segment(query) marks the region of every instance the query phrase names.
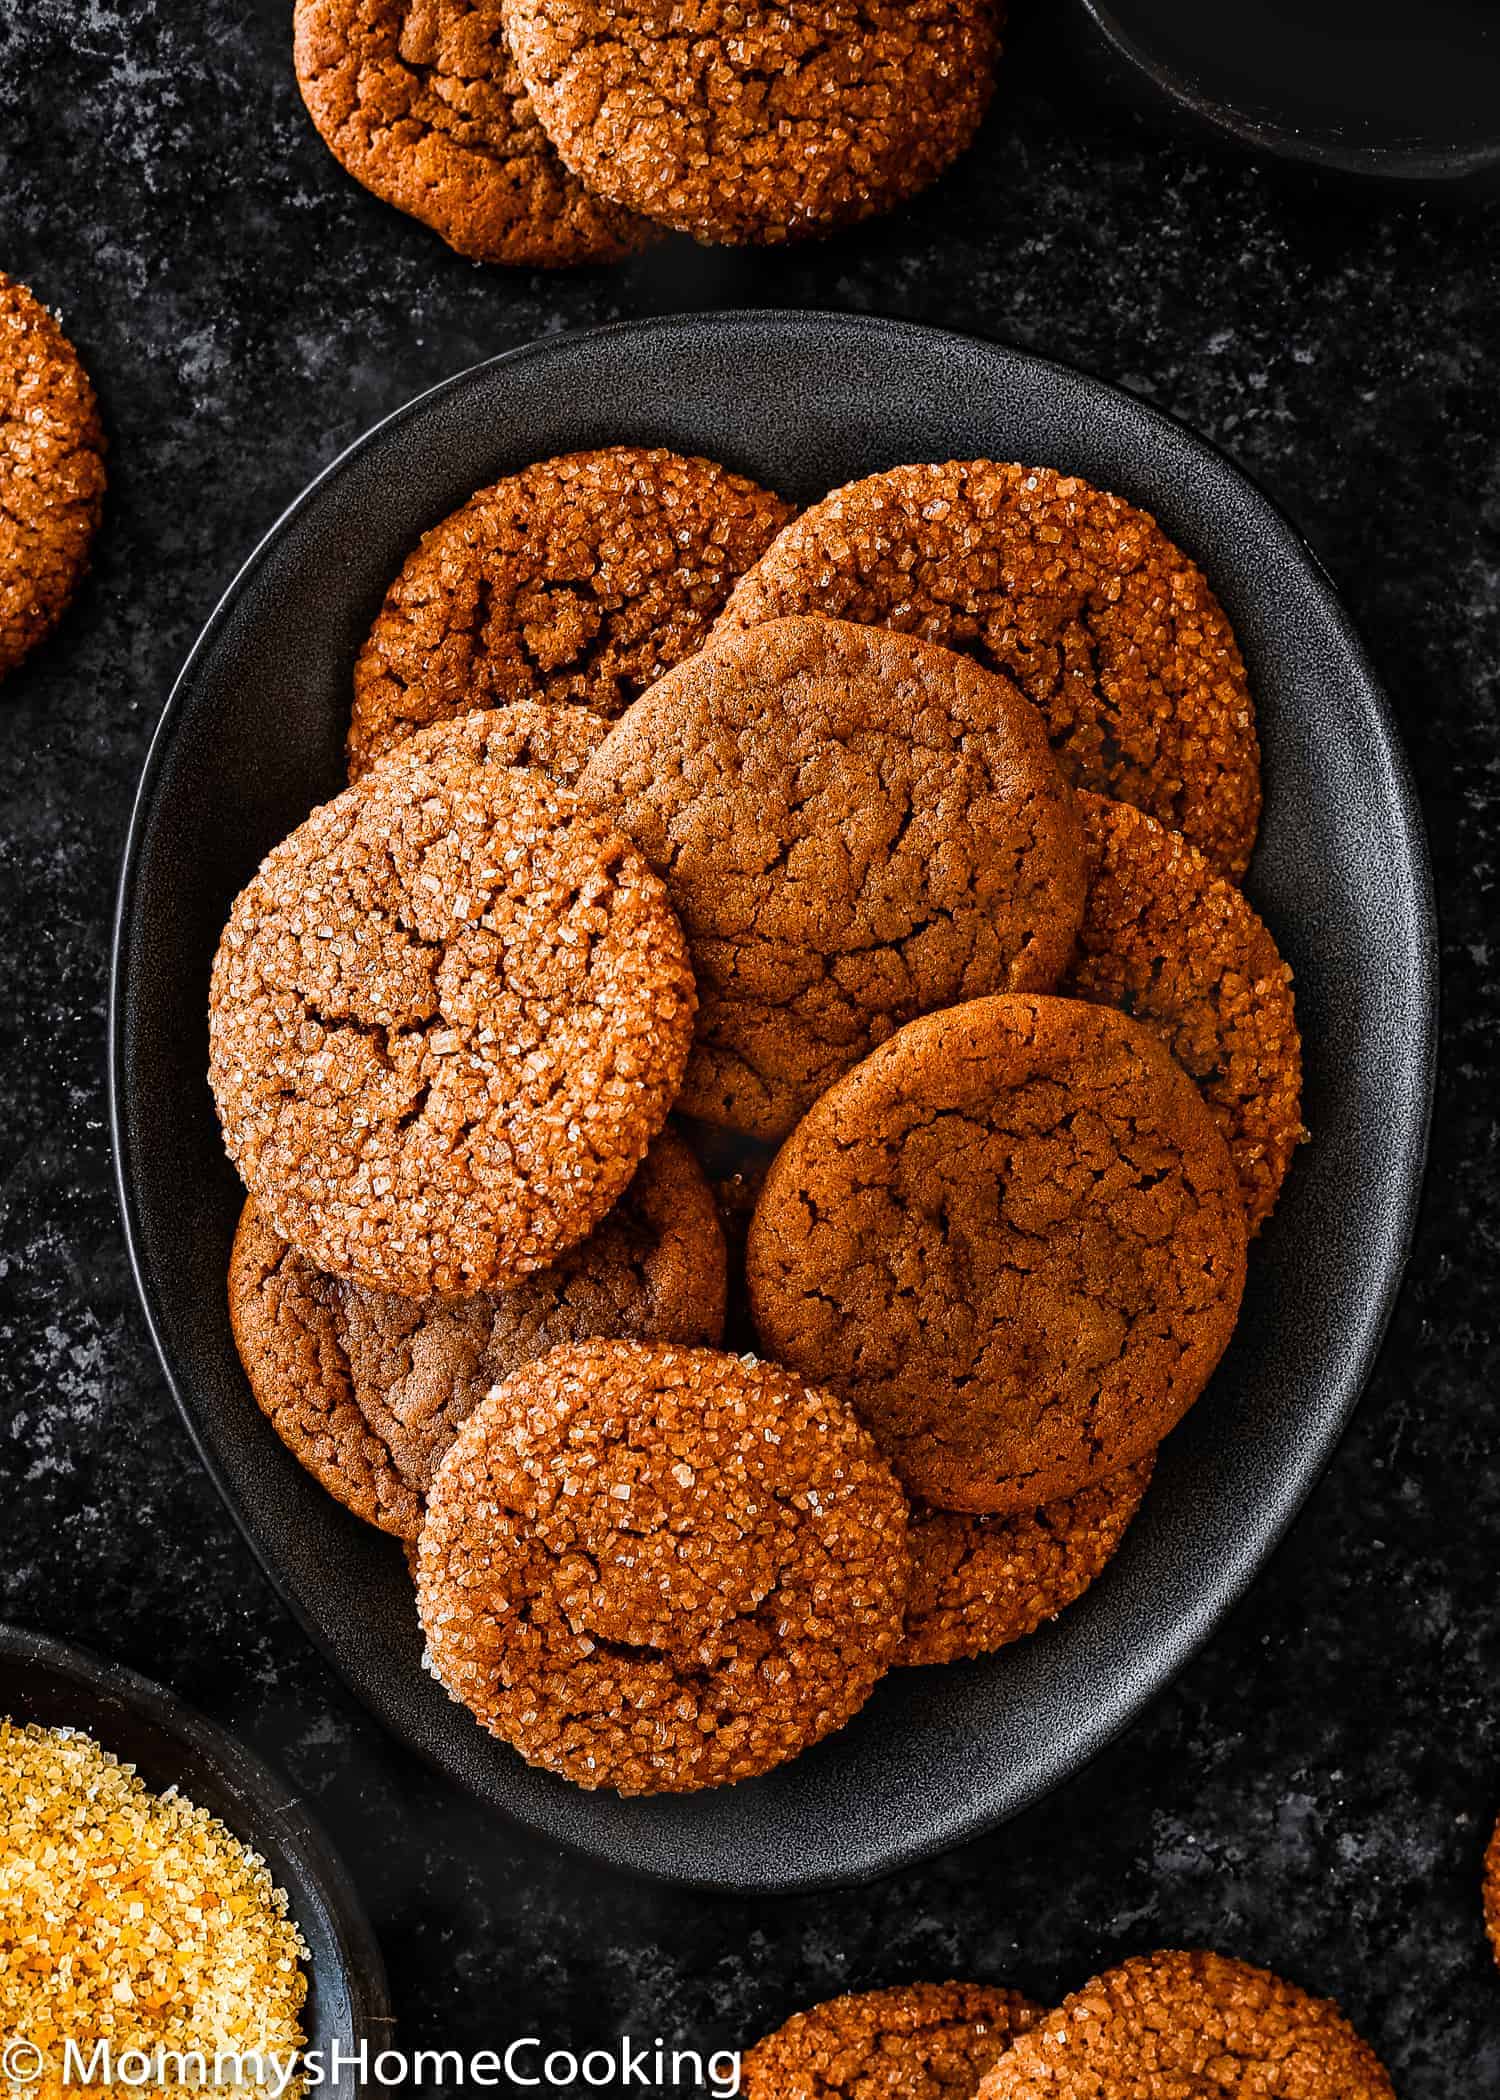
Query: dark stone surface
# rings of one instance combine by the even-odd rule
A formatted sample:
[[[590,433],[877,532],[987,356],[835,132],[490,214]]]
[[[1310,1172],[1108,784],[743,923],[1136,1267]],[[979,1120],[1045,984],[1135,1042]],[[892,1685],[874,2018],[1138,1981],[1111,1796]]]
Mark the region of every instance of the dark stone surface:
[[[945,185],[897,218],[801,254],[739,257],[674,246],[623,270],[557,278],[477,270],[355,188],[327,158],[295,95],[286,0],[0,0],[0,262],[57,307],[98,382],[112,439],[112,499],[93,577],[59,635],[0,693],[0,1614],[110,1650],[232,1723],[303,1786],[358,1875],[383,1940],[406,2044],[481,2046],[527,2031],[579,2046],[620,2032],[735,2042],[836,1989],[948,1972],[1012,1979],[1049,1998],[1113,1955],[1162,1943],[1216,1944],[1338,1995],[1391,2062],[1403,2100],[1500,2090],[1500,1986],[1478,1922],[1478,1862],[1500,1800],[1497,1389],[1492,1293],[1500,1231],[1500,1005],[1494,982],[1500,674],[1500,204],[1343,187],[1172,139],[1097,99],[1080,81],[1046,0],[1021,8],[1002,93],[979,147]],[[1297,1528],[1230,1623],[1149,1716],[1091,1769],[998,1835],[865,1891],[748,1905],[620,1880],[526,1840],[432,1780],[364,1718],[280,1607],[200,1470],[149,1352],[123,1256],[111,1182],[102,1075],[107,956],[116,869],[135,778],[172,675],[234,568],[308,478],[369,423],[448,372],[541,332],[678,307],[741,303],[881,310],[995,335],[1102,372],[1206,431],[1273,492],[1323,556],[1389,684],[1424,795],[1440,884],[1446,1001],[1432,1173],[1418,1247],[1388,1345],[1356,1425]]]

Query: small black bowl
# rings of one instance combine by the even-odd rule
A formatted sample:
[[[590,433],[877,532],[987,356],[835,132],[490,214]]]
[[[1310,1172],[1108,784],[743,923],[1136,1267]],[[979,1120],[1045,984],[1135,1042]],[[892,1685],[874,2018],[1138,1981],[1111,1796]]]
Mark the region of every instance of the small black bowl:
[[[1188,123],[1232,136],[1243,145],[1341,173],[1436,185],[1489,187],[1500,174],[1500,11],[1491,0],[1076,0],[1124,89],[1137,101],[1166,104]]]
[[[279,522],[231,586],[183,669],[148,757],[126,852],[117,917],[111,1023],[112,1117],[125,1222],[142,1299],[167,1375],[210,1471],[274,1581],[362,1698],[398,1735],[489,1804],[613,1864],[719,1888],[794,1888],[873,1876],[972,1836],[1035,1799],[1086,1760],[1168,1682],[1247,1586],[1325,1465],[1367,1377],[1404,1265],[1425,1159],[1437,1004],[1432,909],[1423,830],[1393,720],[1316,558],[1265,498],[1216,452],[1164,416],[1099,381],[1016,351],[924,328],[829,314],[735,313],[637,323],[537,343],[464,373],[392,416],[331,466]],[[970,1666],[893,1673],[850,1727],[778,1772],[721,1792],[631,1802],[567,1786],[493,1741],[424,1672],[409,1577],[397,1546],[339,1508],[285,1451],[254,1405],[229,1330],[224,1276],[242,1192],[225,1157],[206,1078],[209,967],[230,902],[267,850],[340,785],[352,662],[391,578],[418,536],[482,484],[537,457],[621,440],[711,454],[805,502],[858,475],[906,461],[986,455],[1062,466],[1144,505],[1205,566],[1249,659],[1265,750],[1266,809],[1249,888],[1295,969],[1307,1058],[1306,1115],[1314,1133],[1255,1252],[1239,1331],[1208,1393],[1166,1448],[1144,1512],[1103,1581],[1054,1627]]]
[[[303,2019],[309,2047],[330,2052],[336,2041],[347,2054],[366,2044],[371,2062],[388,2042],[392,2023],[381,1955],[353,1885],[326,1839],[284,1782],[239,1742],[159,1686],[116,1663],[22,1628],[0,1624],[0,1716],[22,1723],[77,1728],[128,1765],[157,1793],[174,1786],[263,1858],[307,1944],[309,1992]],[[319,2088],[331,2100],[353,2100],[366,2088],[347,2067]]]

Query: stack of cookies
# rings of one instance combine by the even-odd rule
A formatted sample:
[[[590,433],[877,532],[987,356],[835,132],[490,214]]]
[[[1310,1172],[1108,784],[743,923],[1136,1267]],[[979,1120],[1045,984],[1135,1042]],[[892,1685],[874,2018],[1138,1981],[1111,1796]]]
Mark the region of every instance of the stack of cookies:
[[[713,243],[773,243],[820,234],[891,207],[931,183],[971,141],[992,95],[1002,0],[700,0],[688,9],[645,0],[296,0],[294,48],[297,77],[312,120],[339,162],[370,191],[429,225],[460,253],[480,261],[549,266],[620,260],[673,230]]]
[[[1394,2100],[1390,2076],[1336,2007],[1267,1972],[1216,1953],[1167,1950],[1131,1959],[1097,1976],[1050,2013],[1012,1989],[961,1983],[907,1985],[843,1997],[798,2014],[744,2055],[739,2086],[745,2100],[1192,2100]]]
[[[1202,1392],[1235,1327],[1249,1240],[1269,1216],[1299,1137],[1300,1056],[1287,967],[1240,890],[1261,799],[1253,707],[1234,635],[1202,575],[1145,514],[1068,476],[981,461],[894,469],[803,512],[714,462],[623,446],[541,462],[481,492],[423,539],[395,581],[354,668],[347,789],[274,850],[233,907],[212,975],[211,1078],[229,1149],[250,1192],[230,1267],[233,1326],[256,1399],[289,1447],[346,1506],[407,1544],[432,1670],[496,1736],[580,1785],[636,1793],[715,1786],[763,1773],[843,1725],[890,1665],[954,1662],[1026,1636],[1077,1598],[1110,1559],[1147,1490],[1157,1447]]]

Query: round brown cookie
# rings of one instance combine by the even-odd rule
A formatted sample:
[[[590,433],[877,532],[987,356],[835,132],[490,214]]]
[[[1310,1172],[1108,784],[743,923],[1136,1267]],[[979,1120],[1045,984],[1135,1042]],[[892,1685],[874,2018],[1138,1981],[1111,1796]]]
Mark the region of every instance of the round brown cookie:
[[[897,1027],[921,1013],[992,992],[1051,988],[1066,967],[1081,917],[1086,877],[1077,801],[1050,754],[1040,718],[1008,682],[941,647],[874,628],[804,617],[733,635],[667,674],[618,724],[582,776],[578,793],[612,814],[664,880],[689,942],[701,1006],[681,1100],[685,1112],[762,1138],[782,1137],[826,1088]]]
[[[1395,2100],[1385,2069],[1336,2008],[1263,1971],[1212,1953],[1163,1952],[1127,1962],[1095,1979],[1036,2024],[986,2075],[979,2089],[980,2100]]]
[[[905,1985],[837,1998],[797,2014],[746,2053],[742,2062],[740,2092],[744,2100],[972,2100],[979,2081],[1018,2035],[1032,2028],[1043,2009],[1009,1988],[955,1983]]]
[[[1069,1497],[1022,1514],[996,1517],[914,1506],[909,1531],[913,1568],[904,1642],[895,1660],[899,1666],[944,1663],[986,1654],[1030,1635],[1080,1598],[1112,1559],[1143,1500],[1154,1469],[1154,1454]]]
[[[53,318],[27,288],[0,271],[0,678],[16,666],[57,623],[87,566],[89,548],[101,516],[105,484],[104,439],[94,391],[72,347]]]
[[[490,1731],[536,1763],[583,1785],[631,1794],[700,1790],[768,1771],[844,1724],[865,1700],[898,1645],[907,1590],[906,1505],[897,1483],[852,1412],[778,1368],[718,1352],[611,1341],[566,1347],[512,1375],[471,1416],[436,1476],[419,1545],[418,1604],[435,1675]]]
[[[348,759],[352,777],[406,737],[434,720],[523,699],[581,704],[606,717],[616,716],[672,665],[700,648],[738,576],[757,559],[792,513],[792,505],[713,462],[656,449],[621,446],[540,461],[486,488],[424,536],[393,584],[355,667]]]
[[[499,0],[295,0],[293,61],[304,101],[322,139],[347,172],[374,195],[427,224],[461,255],[483,262],[551,266],[619,260],[657,236],[649,222],[589,193],[558,157],[538,120],[505,41]]]
[[[924,635],[1009,675],[1042,710],[1064,770],[1075,783],[1144,808],[1200,846],[1221,871],[1237,878],[1248,864],[1260,811],[1259,751],[1246,672],[1232,630],[1203,574],[1145,513],[1079,479],[1048,469],[972,461],[899,467],[834,492],[791,524],[736,589],[721,621],[721,633],[809,610]]]
[[[971,141],[991,96],[1001,11],[993,0],[782,0],[774,7],[719,0],[673,9],[638,0],[505,0],[506,21],[518,64],[542,122],[566,162],[598,193],[708,242],[776,242],[820,232],[889,207],[931,183]]]
[[[1301,1051],[1289,971],[1264,924],[1241,894],[1185,839],[1130,806],[1086,793],[1081,799],[1091,875],[1077,955],[1062,989],[1076,996],[1116,1007],[1157,1030],[1183,1068],[1195,1079],[1227,1142],[1241,1185],[1252,1235],[1272,1212],[1296,1145],[1306,1136],[1300,1117]]]
[[[1486,1925],[1496,1959],[1500,1963],[1500,1823],[1497,1824],[1486,1853],[1484,1867],[1483,1902]]]
[[[528,701],[521,701],[436,722],[398,745],[388,756],[426,764],[450,762],[529,768],[541,772],[560,787],[572,788],[607,735],[609,724],[583,708]]]
[[[683,939],[658,880],[611,826],[535,772],[463,762],[450,756],[382,768],[317,811],[270,855],[234,904],[214,963],[210,998],[210,1078],[230,1155],[273,1226],[321,1268],[410,1296],[503,1287],[548,1264],[592,1230],[626,1186],[674,1100],[691,1037],[695,997]]]
[[[1029,1511],[1091,1485],[1150,1453],[1200,1393],[1232,1333],[1245,1275],[1245,1217],[1229,1154],[1200,1096],[1154,1035],[1116,1012],[1067,999],[1004,996],[966,1004],[912,1023],[822,1097],[777,1155],[753,1217],[746,1275],[756,1327],[767,1352],[854,1403],[915,1497],[940,1507],[999,1513]]]
[[[711,1191],[689,1148],[669,1130],[659,1135],[619,1203],[584,1242],[508,1290],[454,1298],[404,1298],[321,1273],[270,1230],[251,1199],[242,1216],[230,1272],[230,1310],[236,1338],[253,1393],[284,1442],[342,1503],[382,1528],[415,1539],[430,1482],[462,1424],[493,1385],[563,1342],[601,1336],[715,1345],[722,1337],[726,1290],[725,1245]]]
[[[355,1395],[345,1343],[344,1293],[339,1280],[318,1270],[277,1233],[251,1198],[242,1211],[232,1250],[228,1281],[228,1304],[236,1346],[254,1398],[288,1449],[334,1498],[360,1518],[400,1538],[414,1541],[421,1522],[421,1491],[403,1473],[390,1448],[370,1424]]]

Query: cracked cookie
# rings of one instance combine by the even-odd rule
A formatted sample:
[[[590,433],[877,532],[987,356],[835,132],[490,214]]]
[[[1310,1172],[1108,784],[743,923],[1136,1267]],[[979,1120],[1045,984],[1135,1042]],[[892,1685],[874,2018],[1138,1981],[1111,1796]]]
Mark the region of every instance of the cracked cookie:
[[[1112,1558],[1141,1505],[1154,1470],[1154,1454],[1067,1498],[1051,1502],[1034,1511],[1006,1516],[988,1516],[914,1506],[909,1529],[913,1573],[904,1640],[895,1663],[910,1666],[950,1662],[989,1653],[1032,1634],[1080,1598]]]
[[[1260,1969],[1211,1953],[1168,1952],[1133,1959],[1101,1975],[1044,2017],[991,2068],[979,2087],[978,2100],[1343,2100],[1395,2100],[1388,2074],[1337,2008]]]
[[[1075,784],[1141,807],[1200,847],[1220,871],[1238,880],[1248,863],[1260,812],[1259,751],[1247,676],[1231,627],[1202,573],[1147,514],[1079,479],[1055,471],[980,460],[898,467],[835,491],[792,523],[734,591],[719,626],[720,634],[806,611],[898,629],[958,649],[1010,677],[1042,711],[1064,770]]]
[[[499,0],[295,0],[293,61],[303,99],[320,136],[347,173],[374,195],[426,224],[460,254],[476,261],[535,266],[561,266],[623,259],[657,236],[650,222],[591,194],[558,157],[537,119],[504,37]]]
[[[1256,1233],[1273,1210],[1294,1151],[1306,1134],[1300,1121],[1301,1049],[1293,1002],[1291,974],[1267,929],[1242,895],[1189,842],[1128,805],[1082,794],[1090,879],[1076,959],[1061,989],[1075,996],[1118,1008],[1156,1030],[1201,1091],[1225,1138],[1241,1184],[1250,1232]]]
[[[725,639],[670,672],[634,705],[589,764],[578,793],[610,813],[662,877],[688,938],[701,1002],[681,1103],[688,1114],[765,1139],[784,1135],[827,1087],[903,1023],[924,1012],[993,992],[1052,988],[1067,963],[1083,909],[1085,873],[1077,800],[1060,775],[1039,717],[1007,681],[936,645],[870,627],[807,618],[770,623]]]
[[[991,96],[1001,10],[994,0],[781,0],[776,7],[712,0],[676,10],[633,0],[505,0],[512,49],[541,121],[569,167],[602,195],[707,242],[777,242],[823,232],[889,207],[930,184],[971,141]]]
[[[759,557],[792,513],[792,505],[714,462],[657,449],[620,446],[543,460],[486,488],[424,536],[395,580],[356,664],[348,756],[351,779],[405,738],[434,720],[518,700],[574,703],[613,718],[674,664],[699,649],[737,578]]]
[[[438,721],[398,745],[388,756],[428,764],[447,761],[536,770],[563,788],[573,788],[608,732],[609,724],[584,709],[557,704],[523,701]]]
[[[780,1368],[708,1350],[597,1341],[558,1349],[501,1384],[470,1417],[436,1475],[418,1547],[418,1605],[434,1674],[489,1732],[575,1784],[633,1795],[726,1785],[772,1769],[844,1724],[867,1698],[899,1643],[908,1576],[905,1500],[891,1472],[850,1410]]]
[[[624,1190],[673,1103],[690,1043],[695,997],[683,939],[659,881],[613,827],[538,774],[448,756],[384,767],[318,810],[272,852],[234,904],[212,968],[209,1075],[230,1155],[272,1226],[320,1268],[411,1297],[506,1286],[547,1265],[593,1230]]]
[[[1233,1330],[1244,1280],[1246,1227],[1237,1181],[1224,1142],[1197,1090],[1154,1034],[1114,1011],[1069,999],[999,995],[913,1021],[818,1101],[776,1156],[755,1211],[746,1254],[754,1324],[767,1352],[853,1403],[915,1497],[942,1507],[1004,1515],[1072,1495],[1150,1453],[1202,1391]]]
[[[1042,2008],[1008,1988],[951,1982],[942,1984],[909,1984],[840,1997],[797,2014],[744,2055],[740,2090],[744,2100],[972,2100],[978,2083],[1018,2035],[1029,2030],[1042,2015]]]
[[[104,438],[94,390],[73,348],[49,312],[26,287],[0,272],[0,679],[11,670],[51,631],[70,601],[87,566],[89,550],[101,518],[105,485]]]
[[[552,1264],[505,1291],[415,1299],[372,1290],[317,1270],[272,1230],[251,1200],[242,1214],[231,1261],[228,1298],[237,1347],[257,1402],[292,1453],[345,1507],[384,1530],[414,1541],[431,1479],[462,1424],[494,1385],[561,1343],[599,1337],[716,1345],[722,1337],[727,1283],[725,1245],[711,1191],[688,1146],[669,1130],[655,1140],[625,1194],[591,1235]]]

